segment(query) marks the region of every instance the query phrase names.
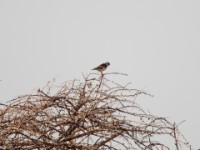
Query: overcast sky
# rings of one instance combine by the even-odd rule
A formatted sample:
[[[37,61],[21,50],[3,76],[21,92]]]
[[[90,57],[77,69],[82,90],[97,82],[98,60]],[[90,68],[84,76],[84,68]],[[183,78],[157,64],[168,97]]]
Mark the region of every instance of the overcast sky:
[[[167,117],[169,120],[179,122],[186,120],[181,127],[182,132],[189,140],[194,148],[200,148],[199,140],[200,130],[200,56],[200,1],[196,0],[169,0],[165,1],[155,0],[150,1],[134,0],[73,0],[0,0],[0,81],[0,102],[4,102],[20,95],[32,92],[35,88],[42,87],[50,80],[56,76],[58,82],[80,78],[82,73],[90,73],[92,68],[104,62],[109,61],[111,65],[106,72],[119,72],[126,73],[130,76],[115,78],[119,82],[132,82],[133,87],[144,90],[155,96],[153,98],[145,96],[138,99],[141,104],[155,115]]]

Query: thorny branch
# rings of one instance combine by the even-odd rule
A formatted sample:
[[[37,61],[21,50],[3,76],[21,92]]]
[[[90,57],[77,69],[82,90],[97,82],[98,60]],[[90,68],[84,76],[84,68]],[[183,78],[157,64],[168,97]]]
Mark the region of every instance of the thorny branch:
[[[119,149],[124,150],[151,150],[155,149],[159,150],[170,149],[190,149],[190,145],[180,133],[176,124],[171,123],[165,118],[147,114],[137,103],[135,99],[136,96],[143,94],[149,95],[149,94],[139,90],[126,88],[128,86],[123,86],[108,79],[106,74],[101,74],[100,77],[95,74],[90,74],[84,77],[84,81],[75,80],[64,83],[60,88],[55,87],[53,82],[50,82],[44,89],[40,89],[34,94],[21,96],[8,103],[10,104],[1,104],[0,115],[0,145],[2,149],[62,149],[85,150],[102,150],[106,149],[115,150]],[[167,145],[158,140],[161,136],[167,139],[172,139],[174,143]]]

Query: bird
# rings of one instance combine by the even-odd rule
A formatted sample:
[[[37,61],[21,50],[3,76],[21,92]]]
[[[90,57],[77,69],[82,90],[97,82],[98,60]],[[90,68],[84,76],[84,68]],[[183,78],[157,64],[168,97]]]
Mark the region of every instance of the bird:
[[[102,73],[103,71],[107,69],[107,67],[111,64],[108,62],[104,62],[106,63],[103,63],[91,70],[96,70]]]

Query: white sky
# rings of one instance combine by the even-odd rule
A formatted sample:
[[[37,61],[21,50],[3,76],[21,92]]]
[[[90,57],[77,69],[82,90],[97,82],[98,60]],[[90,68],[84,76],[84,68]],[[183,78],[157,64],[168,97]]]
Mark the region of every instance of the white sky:
[[[180,127],[184,134],[190,141],[194,148],[200,148],[199,140],[200,130],[200,108],[200,58],[200,1],[194,0],[170,0],[166,1],[154,0],[150,1],[120,0],[53,0],[0,0],[0,81],[0,102],[4,102],[19,95],[32,92],[35,88],[44,86],[46,82],[55,77],[61,82],[76,78],[80,78],[82,73],[90,73],[92,68],[108,60],[112,64],[107,71],[110,72],[115,71],[129,74],[128,78],[113,78],[119,82],[131,81],[136,88],[145,90],[155,96],[153,97],[142,97],[138,99],[144,107],[148,109],[155,115],[168,117],[172,121],[180,122],[185,119],[187,121]]]

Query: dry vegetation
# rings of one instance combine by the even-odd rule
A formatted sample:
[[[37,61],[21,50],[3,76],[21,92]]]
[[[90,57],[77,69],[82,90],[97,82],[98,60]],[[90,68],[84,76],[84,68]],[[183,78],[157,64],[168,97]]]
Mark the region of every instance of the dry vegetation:
[[[0,143],[1,149],[50,149],[95,150],[102,150],[106,149],[115,150],[152,150],[156,149],[160,150],[169,149],[174,149],[178,150],[185,149],[191,149],[189,145],[180,133],[176,124],[170,122],[165,118],[155,116],[145,112],[136,102],[136,97],[142,94],[150,95],[137,89],[130,89],[126,86],[123,86],[107,79],[118,73],[99,75],[95,74],[90,74],[85,77],[83,81],[75,80],[64,83],[61,87],[55,86],[53,81],[48,83],[44,89],[40,89],[33,94],[21,96],[13,100],[6,104],[2,104],[0,111]],[[167,145],[165,141],[172,142]],[[164,138],[163,142],[159,141]]]

